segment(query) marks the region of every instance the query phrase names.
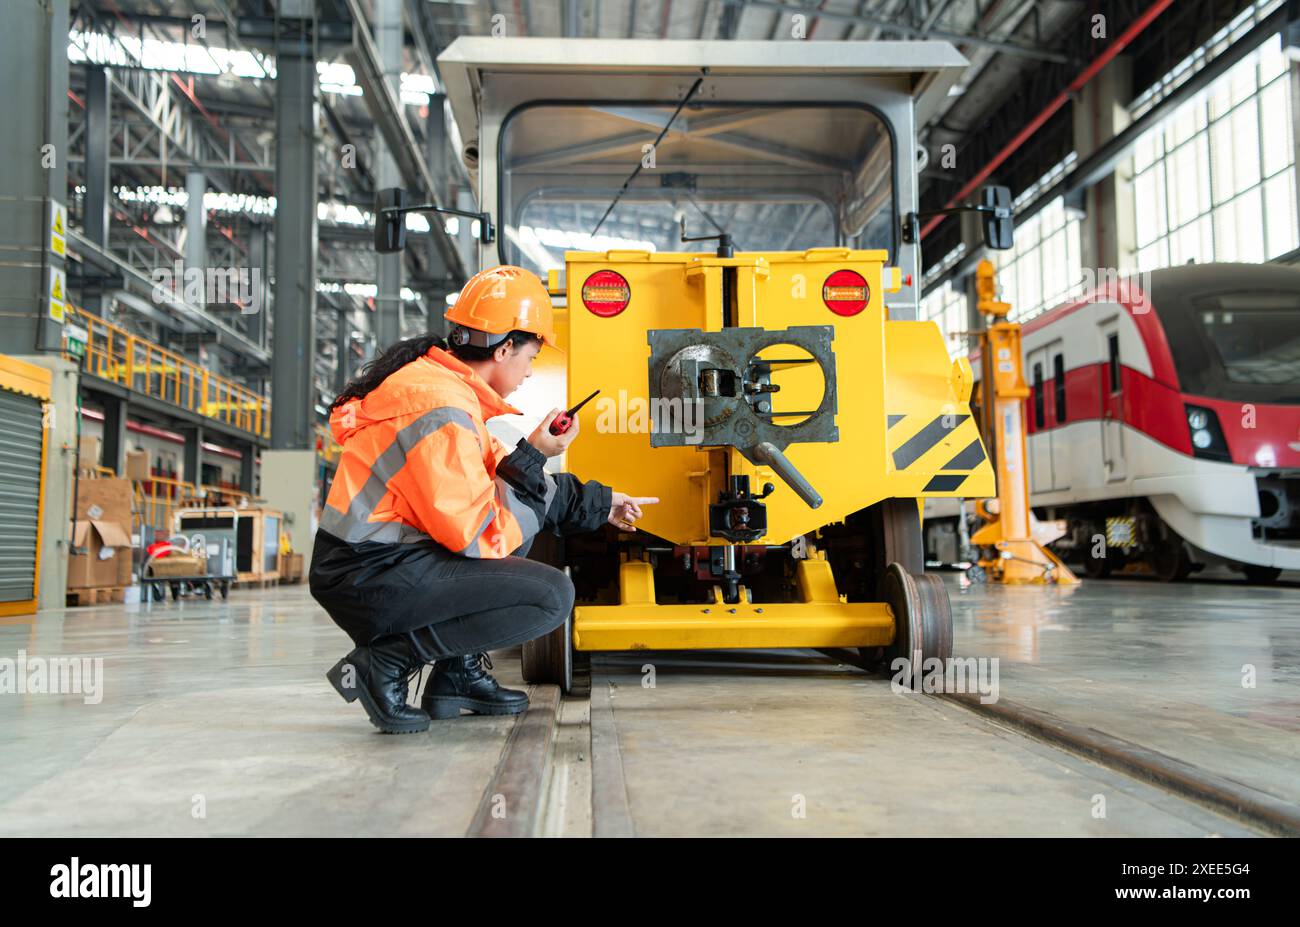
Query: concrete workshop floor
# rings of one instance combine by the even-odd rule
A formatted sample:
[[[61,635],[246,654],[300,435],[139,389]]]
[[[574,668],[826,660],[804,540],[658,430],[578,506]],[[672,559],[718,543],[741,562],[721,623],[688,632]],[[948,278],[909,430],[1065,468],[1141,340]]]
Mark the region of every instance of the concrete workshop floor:
[[[7,773],[0,780],[0,835],[124,834],[462,834],[467,829],[502,753],[514,719],[468,718],[435,724],[429,734],[388,737],[376,735],[357,706],[342,703],[322,673],[348,649],[348,641],[300,587],[234,592],[228,602],[93,607],[0,621],[0,655],[104,657],[103,702],[86,705],[78,695],[0,694],[0,735]],[[571,812],[593,804],[587,793],[551,799],[570,809],[549,832],[667,834],[1236,834],[1241,827],[1159,791],[990,724],[948,702],[892,693],[887,680],[868,677],[815,653],[782,651],[753,653],[599,655],[594,660],[590,716],[602,743],[591,758],[571,742],[567,757],[596,773],[595,814]],[[950,576],[959,655],[1000,657],[1000,696],[1130,739],[1292,802],[1300,802],[1300,590],[1196,582],[1175,586],[1133,580],[1093,582],[1075,590],[959,588]],[[517,658],[497,660],[497,678],[519,685]],[[565,773],[560,788],[592,788],[592,776]],[[586,719],[586,699],[567,701],[563,713]],[[1255,667],[1256,688],[1241,687],[1243,665]],[[641,685],[646,663],[655,665],[655,688]],[[1107,796],[1106,818],[1093,815],[1097,795]],[[610,775],[620,780],[617,801],[608,801]]]
[[[1188,582],[1170,586],[1153,579],[1101,580],[1060,588],[970,586],[964,590],[949,576],[958,651],[964,655],[999,657],[1001,697],[1122,737],[1300,806],[1300,585],[1248,586],[1237,580]]]

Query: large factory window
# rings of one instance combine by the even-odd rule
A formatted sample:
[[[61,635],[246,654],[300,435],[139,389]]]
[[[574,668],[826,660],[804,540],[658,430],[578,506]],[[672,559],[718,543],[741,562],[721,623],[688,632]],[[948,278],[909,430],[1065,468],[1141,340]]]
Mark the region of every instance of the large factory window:
[[[1277,34],[1138,140],[1134,152],[1134,195],[1139,271],[1194,262],[1227,261],[1259,262],[1275,258],[1298,247],[1292,115],[1294,107],[1286,60]],[[1134,115],[1139,115],[1202,66],[1209,57],[1254,24],[1259,10],[1247,12],[1174,70],[1161,84],[1135,102]]]
[[[945,337],[951,356],[965,355],[968,351],[967,340],[963,333],[968,330],[967,317],[967,301],[964,292],[949,280],[922,299],[918,318],[923,321],[936,321]]]
[[[1013,249],[991,253],[1002,290],[1001,299],[1011,304],[1009,319],[1023,321],[1058,305],[1080,290],[1083,279],[1080,244],[1080,217],[1065,206],[1063,199],[1058,197],[1027,220],[1016,225]],[[1017,209],[1034,200],[1074,166],[1076,155],[1072,154],[1019,195],[1014,204]]]
[[[539,271],[563,267],[565,250],[633,249],[659,251],[708,250],[717,243],[680,243],[680,223],[684,218],[689,235],[731,234],[737,251],[799,250],[839,245],[897,251],[893,140],[884,122],[868,107],[820,105],[789,106],[690,104],[673,119],[674,105],[548,104],[531,105],[511,113],[502,129],[499,215],[501,260]],[[653,143],[671,119],[669,130],[657,147]]]

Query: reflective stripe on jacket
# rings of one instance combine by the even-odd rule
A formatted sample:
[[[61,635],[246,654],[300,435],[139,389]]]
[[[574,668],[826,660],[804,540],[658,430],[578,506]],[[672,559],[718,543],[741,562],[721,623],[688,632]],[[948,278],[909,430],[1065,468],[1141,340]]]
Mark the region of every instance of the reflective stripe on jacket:
[[[471,369],[448,352],[436,348],[395,372],[364,398],[351,400],[332,411],[330,427],[343,450],[319,527],[348,544],[379,543],[408,544],[432,539],[451,551],[468,557],[503,558],[527,545],[545,523],[561,523],[549,517],[561,484],[541,469],[546,457],[522,440],[513,452],[488,432],[484,421],[500,414],[520,414]],[[594,484],[582,491],[573,477],[562,474],[563,505],[571,521],[574,506],[582,507],[581,520],[590,529],[595,507],[603,503],[608,513],[609,488]]]

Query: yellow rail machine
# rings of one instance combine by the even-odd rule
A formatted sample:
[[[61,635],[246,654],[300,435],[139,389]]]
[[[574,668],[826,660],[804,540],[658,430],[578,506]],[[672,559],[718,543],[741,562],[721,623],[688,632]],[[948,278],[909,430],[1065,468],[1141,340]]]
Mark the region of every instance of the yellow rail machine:
[[[551,281],[564,345],[511,401],[534,415],[602,390],[583,412],[582,435],[567,454],[566,469],[636,494],[659,496],[634,532],[539,540],[530,555],[568,570],[578,594],[570,624],[523,648],[526,679],[569,686],[575,652],[721,648],[860,648],[865,659],[950,656],[953,628],[943,583],[923,573],[918,499],[992,495],[995,481],[968,404],[973,377],[967,359],[950,360],[937,325],[917,321],[916,128],[967,64],[955,48],[941,42],[694,42],[460,37],[438,58],[479,208],[479,264],[519,263]],[[377,244],[400,248],[407,194],[388,189],[377,200]]]

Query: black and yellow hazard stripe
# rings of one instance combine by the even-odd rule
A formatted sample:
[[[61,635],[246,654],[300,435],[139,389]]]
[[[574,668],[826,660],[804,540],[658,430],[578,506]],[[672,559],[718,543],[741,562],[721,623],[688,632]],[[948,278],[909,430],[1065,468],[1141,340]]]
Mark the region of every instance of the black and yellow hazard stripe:
[[[906,470],[970,417],[966,414],[959,414],[946,413],[935,418],[914,435],[893,451],[893,460],[896,470]]]
[[[947,412],[935,417],[914,434],[897,444],[891,454],[895,471],[907,471],[970,419],[970,415]],[[982,443],[977,436],[935,472],[921,491],[925,493],[945,493],[957,491],[972,473],[987,460]],[[892,431],[909,417],[901,414],[888,414],[887,419],[887,430]],[[906,434],[909,430],[901,427],[900,434]]]

